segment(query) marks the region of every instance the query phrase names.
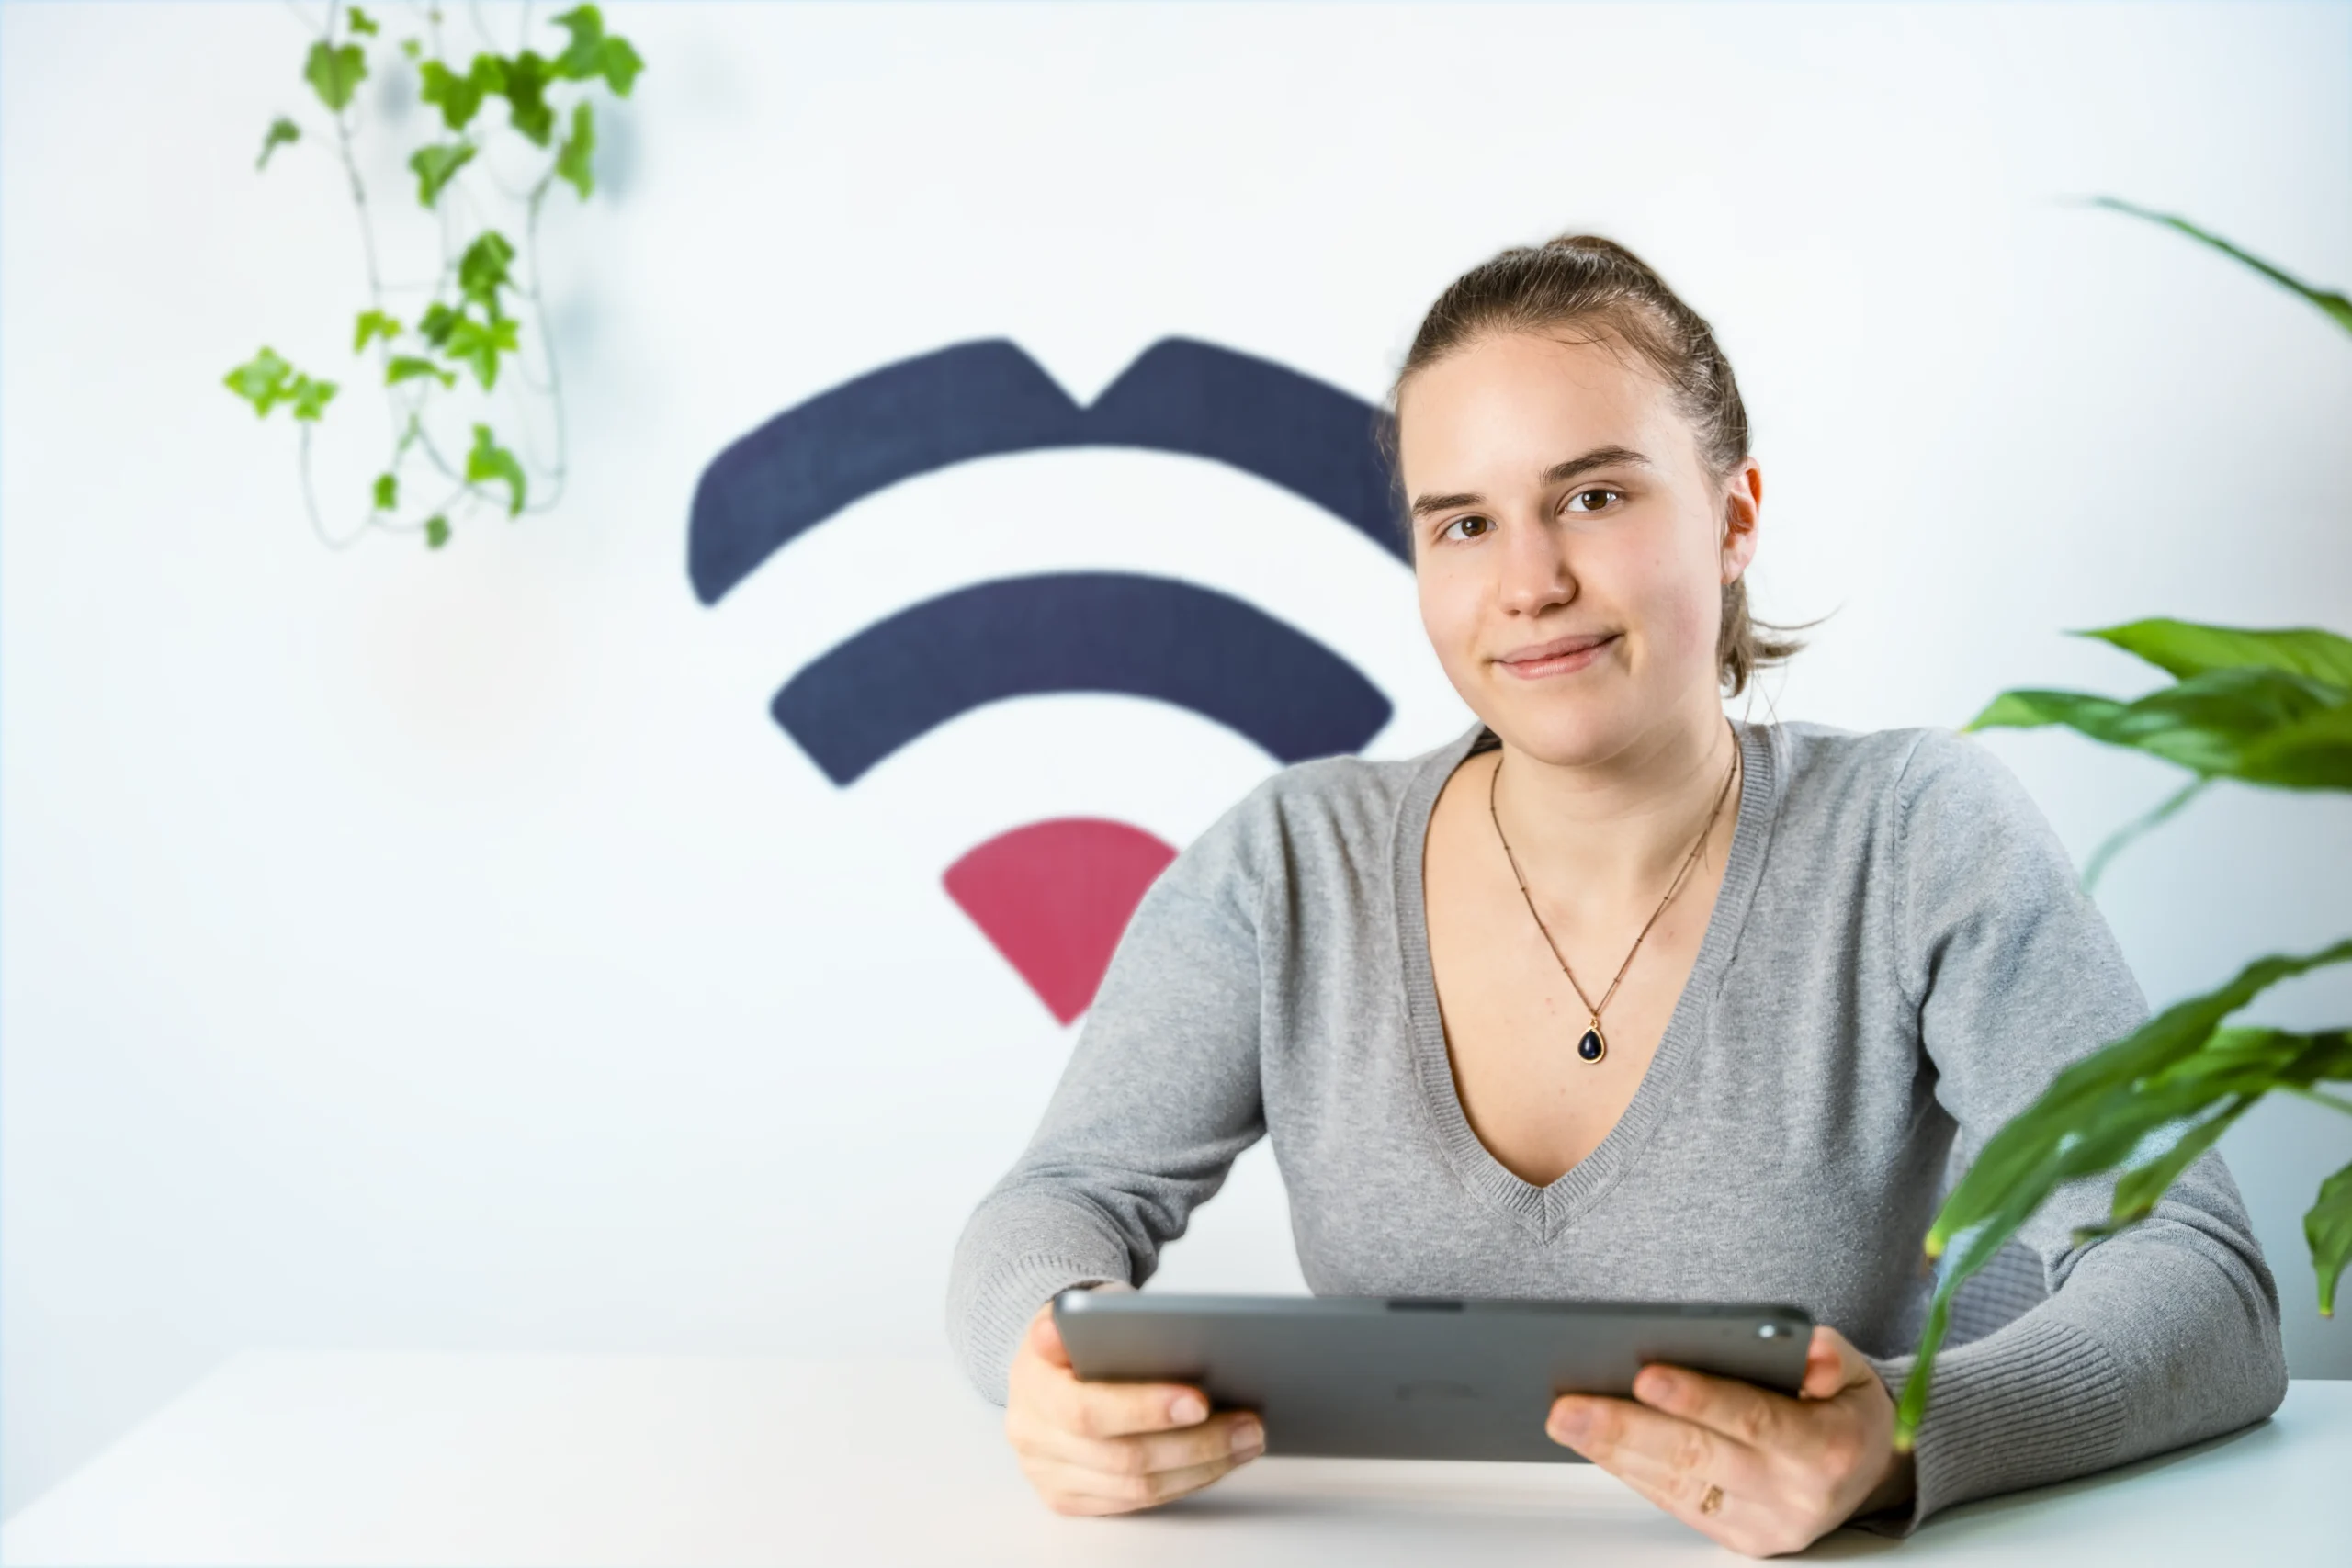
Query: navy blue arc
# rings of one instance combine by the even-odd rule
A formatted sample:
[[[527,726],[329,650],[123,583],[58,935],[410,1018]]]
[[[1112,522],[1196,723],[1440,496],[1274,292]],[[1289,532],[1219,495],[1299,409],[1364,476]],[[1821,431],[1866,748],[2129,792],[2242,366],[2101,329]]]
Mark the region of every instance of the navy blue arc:
[[[867,627],[808,664],[784,685],[772,703],[773,716],[836,784],[847,786],[897,750],[945,721],[983,704],[1025,695],[1071,692],[1114,693],[1158,699],[1194,711],[1243,735],[1283,763],[1359,750],[1389,719],[1392,705],[1351,664],[1322,644],[1242,600],[1183,581],[1125,573],[1070,573],[1025,576],[981,582],[914,605]]]
[[[1212,458],[1268,480],[1329,512],[1408,564],[1410,558],[1395,525],[1389,472],[1376,442],[1386,413],[1355,396],[1272,362],[1199,341],[1170,337],[1147,348],[1091,405],[1081,407],[1018,345],[1001,338],[962,344],[884,367],[788,409],[729,446],[705,468],[690,514],[689,572],[700,602],[713,604],[784,545],[842,509],[895,482],[979,457],[1078,446],[1141,447]]]

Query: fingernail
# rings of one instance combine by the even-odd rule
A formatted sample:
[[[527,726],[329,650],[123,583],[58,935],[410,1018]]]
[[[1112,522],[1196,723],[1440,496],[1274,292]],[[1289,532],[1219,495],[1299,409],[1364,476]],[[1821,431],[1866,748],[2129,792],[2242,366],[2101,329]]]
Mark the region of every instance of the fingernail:
[[[1204,1419],[1207,1414],[1207,1406],[1198,1395],[1187,1393],[1179,1396],[1170,1403],[1170,1418],[1180,1425],[1194,1424]]]
[[[1590,1416],[1581,1406],[1571,1406],[1554,1416],[1549,1428],[1555,1439],[1571,1446],[1579,1442],[1589,1434],[1590,1427]]]
[[[1252,1418],[1237,1422],[1232,1438],[1232,1451],[1237,1457],[1249,1458],[1264,1451],[1264,1436],[1261,1423]]]
[[[1637,1393],[1646,1401],[1655,1402],[1671,1400],[1679,1391],[1679,1381],[1672,1374],[1655,1368],[1643,1370],[1637,1379]]]

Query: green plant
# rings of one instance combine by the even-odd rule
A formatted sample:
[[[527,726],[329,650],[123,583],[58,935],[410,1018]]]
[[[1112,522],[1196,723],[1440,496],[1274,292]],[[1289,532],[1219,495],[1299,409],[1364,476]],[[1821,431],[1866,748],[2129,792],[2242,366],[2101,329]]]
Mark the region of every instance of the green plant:
[[[367,276],[367,307],[355,316],[353,354],[373,354],[389,415],[389,455],[368,488],[360,526],[339,537],[322,521],[311,478],[311,434],[340,389],[337,382],[300,370],[268,346],[228,373],[223,383],[265,418],[282,402],[300,431],[299,463],[304,503],[319,537],[340,548],[372,529],[414,533],[436,549],[477,506],[498,505],[511,517],[550,510],[560,498],[567,468],[561,389],[538,276],[538,227],[543,202],[560,179],[585,201],[594,190],[595,116],[588,96],[596,85],[626,98],[644,62],[627,39],[606,31],[595,6],[581,4],[551,19],[569,39],[556,52],[478,51],[458,69],[445,43],[439,6],[416,6],[422,31],[390,46],[377,19],[360,6],[331,0],[304,60],[302,79],[331,118],[332,139],[358,220]],[[360,130],[358,90],[380,63],[398,70],[414,66],[416,99],[436,121],[433,138],[413,148],[403,165],[416,177],[415,198],[437,227],[441,268],[431,283],[388,283],[379,265],[378,234],[355,147]],[[522,211],[520,243],[485,220],[484,181]],[[266,128],[255,167],[266,169],[279,148],[304,141],[302,126],[282,115]],[[503,379],[524,437],[506,446],[484,406]],[[552,425],[553,457],[539,462],[523,401],[543,399]],[[402,480],[416,463],[444,485],[427,506],[406,505]],[[513,154],[535,171],[520,192],[508,186],[494,164]],[[541,368],[527,364],[517,303],[527,310]],[[394,312],[393,293],[423,297],[413,323]],[[471,442],[461,448],[436,427],[468,426]],[[503,101],[508,136],[495,135],[490,107]],[[475,11],[474,31],[484,44],[492,42]]]
[[[2352,938],[2312,953],[2259,958],[2218,989],[2171,1005],[2137,1030],[2061,1071],[2045,1093],[1992,1136],[1933,1220],[1924,1248],[1940,1269],[1915,1366],[1897,1404],[1896,1447],[1909,1450],[1925,1412],[1935,1358],[1959,1284],[1985,1264],[2062,1182],[2120,1169],[2107,1222],[2076,1233],[2078,1242],[2111,1234],[2145,1217],[2179,1174],[2267,1093],[2289,1092],[2352,1115],[2352,1101],[2321,1087],[2352,1080],[2352,1035],[2342,1028],[2307,1032],[2232,1025],[2226,1021],[2273,984],[2352,959]],[[2120,848],[2220,779],[2274,789],[2352,791],[2352,640],[2318,628],[2254,630],[2154,618],[2086,632],[2148,661],[2174,681],[2132,702],[2067,691],[2004,691],[1966,728],[2066,727],[2100,742],[2137,750],[2188,770],[2189,783],[2102,845],[2085,869],[2088,887]],[[2304,1222],[2323,1314],[2332,1315],[2336,1285],[2352,1255],[2352,1164],[2324,1179]],[[2314,288],[2180,218],[2100,197],[2097,204],[2164,223],[2224,253],[2305,299],[2352,332],[2352,300]]]

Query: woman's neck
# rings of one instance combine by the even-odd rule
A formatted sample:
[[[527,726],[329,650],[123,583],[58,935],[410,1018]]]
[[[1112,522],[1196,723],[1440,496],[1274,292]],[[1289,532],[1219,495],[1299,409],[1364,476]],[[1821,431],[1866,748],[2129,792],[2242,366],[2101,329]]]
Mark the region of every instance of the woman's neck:
[[[1654,728],[1606,761],[1586,765],[1555,765],[1503,742],[1494,806],[1527,879],[1560,902],[1595,908],[1656,898],[1677,872],[1722,796],[1738,744],[1718,705],[1680,722]],[[1726,842],[1738,801],[1726,797],[1715,823],[1716,836]]]

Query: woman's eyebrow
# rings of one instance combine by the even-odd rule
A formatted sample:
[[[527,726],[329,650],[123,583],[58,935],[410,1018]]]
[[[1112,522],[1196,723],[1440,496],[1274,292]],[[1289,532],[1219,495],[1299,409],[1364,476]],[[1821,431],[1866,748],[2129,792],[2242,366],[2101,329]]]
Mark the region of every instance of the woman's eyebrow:
[[[1596,448],[1552,466],[1542,473],[1539,482],[1547,486],[1565,482],[1593,469],[1611,466],[1624,466],[1649,468],[1654,467],[1643,454],[1623,446],[1611,445]],[[1472,491],[1449,494],[1425,494],[1414,499],[1410,514],[1417,519],[1433,512],[1458,506],[1482,503],[1486,498]]]

